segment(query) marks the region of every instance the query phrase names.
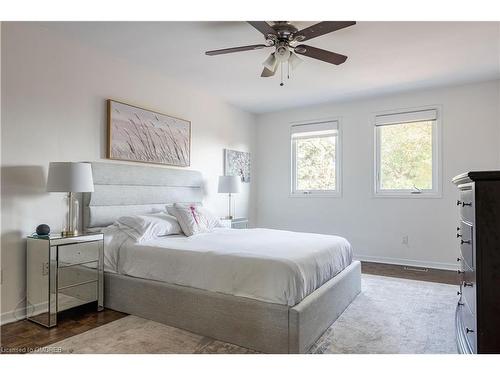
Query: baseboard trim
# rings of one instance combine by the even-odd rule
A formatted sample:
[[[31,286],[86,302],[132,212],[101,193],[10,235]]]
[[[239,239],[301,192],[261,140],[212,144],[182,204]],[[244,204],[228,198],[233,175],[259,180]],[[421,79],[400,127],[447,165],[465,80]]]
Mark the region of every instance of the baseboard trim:
[[[26,308],[23,307],[18,309],[2,313],[0,316],[0,326],[17,321],[22,320],[26,318]]]
[[[356,255],[353,257],[357,260],[378,263],[382,263],[398,265],[422,267],[443,270],[451,270],[455,271],[458,269],[457,264],[444,263],[438,262],[431,262],[400,258],[383,257],[367,255]]]

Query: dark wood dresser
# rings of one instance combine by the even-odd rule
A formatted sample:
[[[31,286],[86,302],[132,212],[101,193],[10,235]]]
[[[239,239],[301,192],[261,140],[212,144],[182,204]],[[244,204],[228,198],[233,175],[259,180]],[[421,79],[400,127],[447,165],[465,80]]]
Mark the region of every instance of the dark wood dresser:
[[[459,194],[457,206],[461,214],[457,228],[457,238],[460,249],[460,255],[457,261],[461,263],[459,271],[461,283],[458,293],[460,297],[456,311],[456,332],[458,349],[460,353],[500,353],[500,171],[481,171],[464,173],[453,178],[453,183],[458,186]]]

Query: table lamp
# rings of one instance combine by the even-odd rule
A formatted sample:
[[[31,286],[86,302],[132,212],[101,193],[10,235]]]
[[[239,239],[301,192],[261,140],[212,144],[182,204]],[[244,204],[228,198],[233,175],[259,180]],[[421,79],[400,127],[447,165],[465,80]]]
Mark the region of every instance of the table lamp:
[[[50,162],[47,183],[47,192],[63,192],[68,193],[67,197],[68,209],[67,221],[61,235],[67,236],[78,235],[78,230],[77,224],[79,219],[79,210],[78,201],[74,197],[74,193],[85,192],[92,192],[94,189],[91,166],[89,163],[73,162]]]
[[[241,181],[241,176],[219,176],[218,183],[218,193],[224,193],[228,194],[228,198],[229,202],[228,207],[228,215],[225,219],[232,219],[233,217],[231,211],[231,207],[232,193],[240,193]]]

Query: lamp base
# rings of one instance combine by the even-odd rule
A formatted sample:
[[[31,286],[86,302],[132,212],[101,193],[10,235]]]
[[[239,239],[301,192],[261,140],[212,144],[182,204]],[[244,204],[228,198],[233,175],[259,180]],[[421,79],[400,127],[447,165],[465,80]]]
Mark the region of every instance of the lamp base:
[[[63,237],[77,236],[80,233],[76,230],[73,231],[62,231],[61,234]]]

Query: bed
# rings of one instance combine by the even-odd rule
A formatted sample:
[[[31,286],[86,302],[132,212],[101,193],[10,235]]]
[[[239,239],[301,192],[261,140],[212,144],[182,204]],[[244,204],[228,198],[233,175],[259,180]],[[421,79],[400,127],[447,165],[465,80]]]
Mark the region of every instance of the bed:
[[[261,229],[217,229],[211,233],[191,237],[173,236],[142,244],[135,243],[130,239],[122,238],[110,227],[104,230],[106,238],[105,307],[131,314],[266,353],[305,353],[346,308],[360,291],[361,277],[360,263],[353,260],[349,243],[341,237]],[[121,216],[148,213],[164,210],[166,204],[178,202],[202,202],[204,194],[203,178],[198,171],[95,162],[92,166],[95,192],[84,194],[84,227],[88,230],[98,230],[108,226]]]

